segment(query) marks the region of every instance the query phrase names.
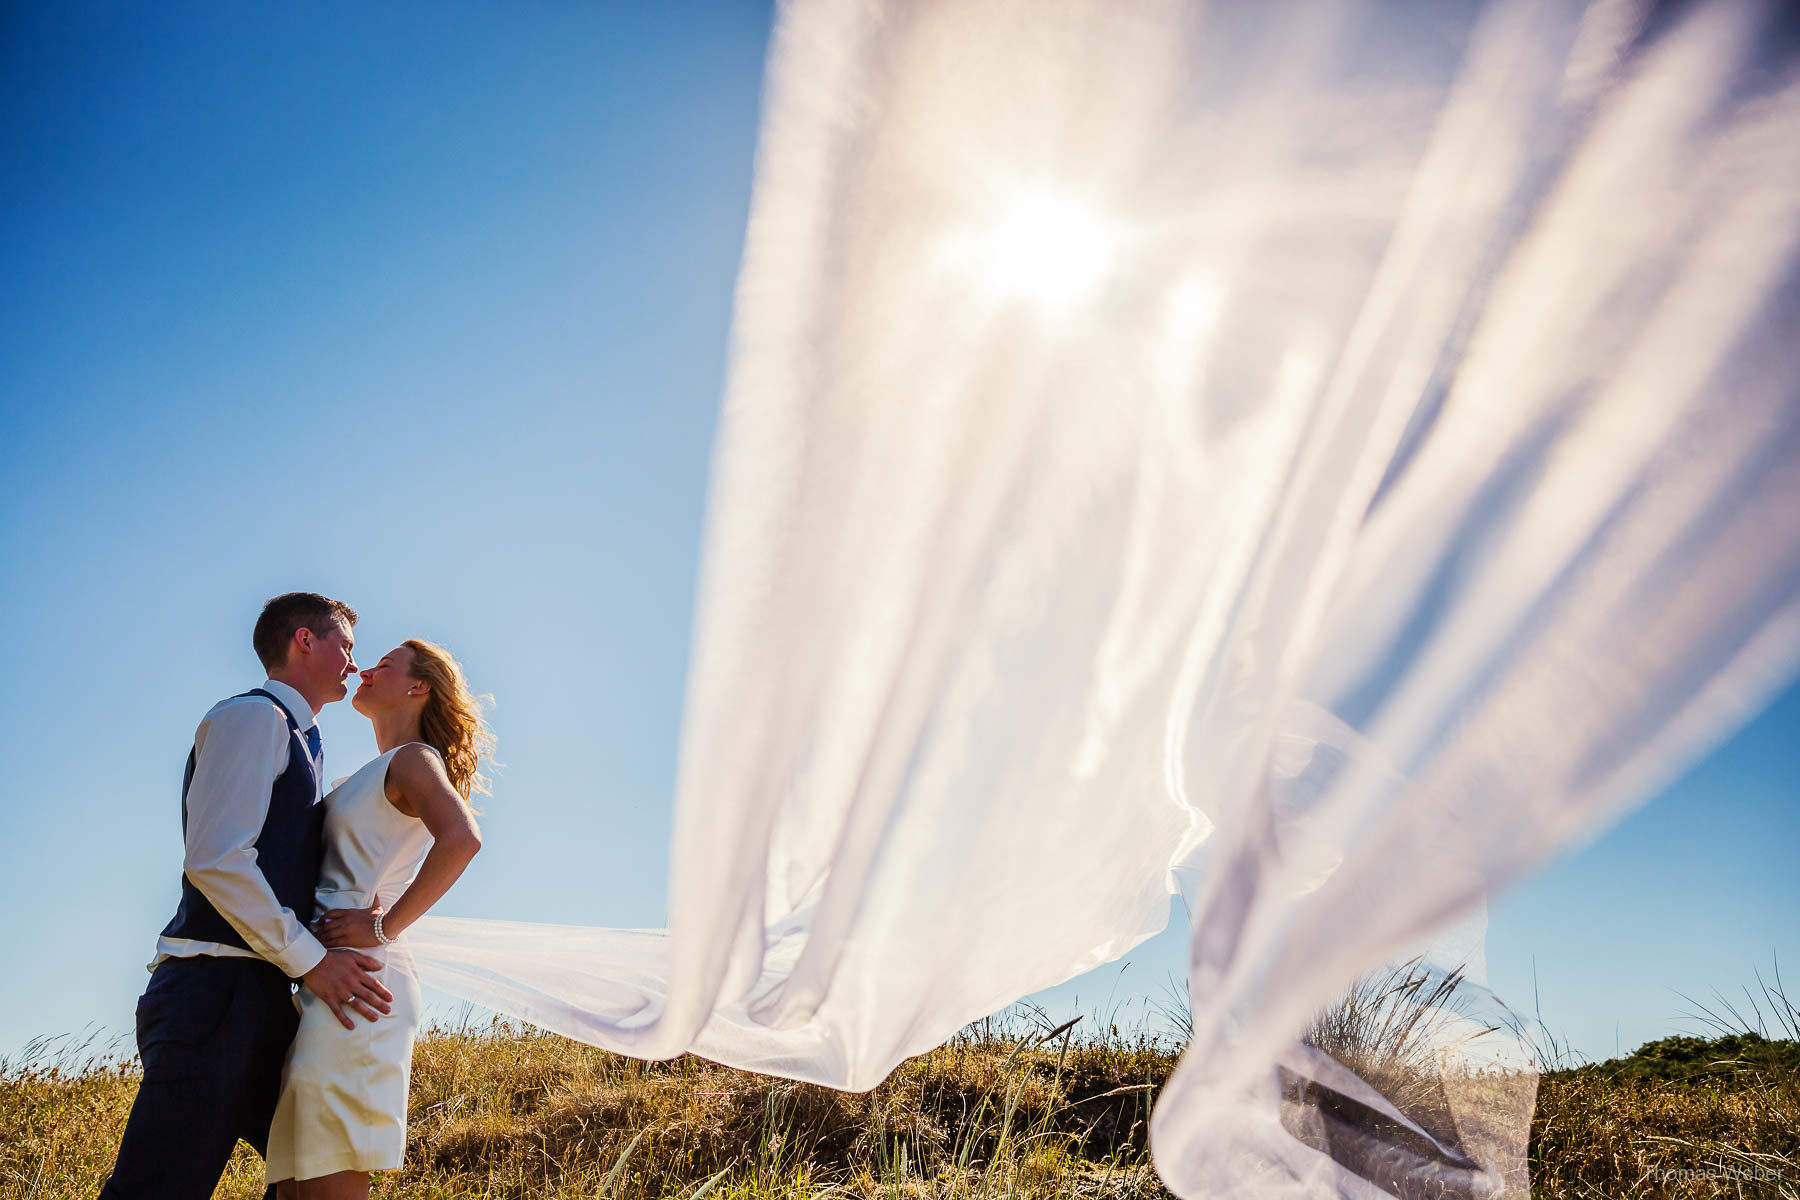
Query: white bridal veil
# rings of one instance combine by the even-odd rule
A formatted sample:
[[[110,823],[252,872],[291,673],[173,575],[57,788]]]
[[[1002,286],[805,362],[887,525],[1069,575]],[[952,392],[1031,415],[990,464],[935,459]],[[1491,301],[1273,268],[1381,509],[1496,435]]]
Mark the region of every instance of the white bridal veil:
[[[1170,2],[1146,0],[797,0],[782,7],[771,56],[726,400],[718,428],[682,746],[666,932],[429,919],[407,935],[428,982],[587,1042],[650,1058],[691,1050],[734,1065],[860,1090],[977,1017],[1118,956],[1163,927],[1172,892],[1190,905],[1193,1037],[1154,1114],[1152,1149],[1167,1184],[1182,1196],[1521,1195],[1534,1062],[1481,987],[1478,952],[1439,951],[1421,978],[1472,964],[1442,1022],[1433,1098],[1402,1109],[1369,1063],[1299,1042],[1297,1032],[1359,973],[1403,957],[1501,886],[1609,822],[1743,719],[1788,676],[1800,649],[1800,98],[1795,21],[1774,3]]]

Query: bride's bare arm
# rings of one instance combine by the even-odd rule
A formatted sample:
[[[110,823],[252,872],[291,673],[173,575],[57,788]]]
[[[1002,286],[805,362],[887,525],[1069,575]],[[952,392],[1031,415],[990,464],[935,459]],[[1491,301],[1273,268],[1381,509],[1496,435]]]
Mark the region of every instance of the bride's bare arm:
[[[389,764],[386,783],[387,798],[397,809],[422,820],[435,839],[410,887],[383,914],[383,934],[393,939],[431,908],[452,886],[481,847],[480,832],[468,805],[452,786],[437,755],[417,744],[403,747]],[[374,934],[372,909],[330,909],[319,921],[319,940],[326,946],[370,947],[378,944]]]

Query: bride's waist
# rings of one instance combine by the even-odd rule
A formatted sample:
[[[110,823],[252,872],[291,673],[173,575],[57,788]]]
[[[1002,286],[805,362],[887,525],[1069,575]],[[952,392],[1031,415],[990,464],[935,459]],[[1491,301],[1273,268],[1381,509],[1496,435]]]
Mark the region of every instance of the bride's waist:
[[[391,890],[382,885],[366,888],[326,886],[322,885],[315,891],[315,901],[320,911],[331,908],[365,908],[371,905],[377,895],[381,895],[384,908],[397,898],[399,891],[394,889],[392,895],[386,893]]]

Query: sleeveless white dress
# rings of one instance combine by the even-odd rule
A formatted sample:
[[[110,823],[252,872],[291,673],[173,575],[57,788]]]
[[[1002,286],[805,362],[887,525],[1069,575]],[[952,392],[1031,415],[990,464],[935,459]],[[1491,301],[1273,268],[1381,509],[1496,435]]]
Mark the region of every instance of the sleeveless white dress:
[[[309,1179],[345,1170],[393,1170],[403,1166],[412,1046],[420,1021],[421,999],[415,972],[402,938],[392,944],[362,951],[385,963],[376,978],[393,993],[392,1012],[373,1022],[353,1014],[355,1029],[345,1030],[327,1005],[303,987],[294,998],[302,1016],[284,1068],[283,1087],[271,1128],[265,1166],[267,1180]],[[367,907],[378,893],[389,906],[409,887],[433,841],[424,823],[395,809],[385,796],[385,774],[397,747],[370,761],[326,795],[325,852],[317,893],[318,909]]]

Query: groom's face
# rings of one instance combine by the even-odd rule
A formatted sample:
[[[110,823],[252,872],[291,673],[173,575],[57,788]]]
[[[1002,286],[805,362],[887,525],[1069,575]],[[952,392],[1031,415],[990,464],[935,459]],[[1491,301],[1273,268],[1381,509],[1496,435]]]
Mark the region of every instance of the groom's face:
[[[342,700],[348,691],[347,679],[357,671],[353,656],[354,637],[350,628],[341,621],[333,623],[330,632],[314,639],[312,657],[317,674],[318,691],[333,700]]]

